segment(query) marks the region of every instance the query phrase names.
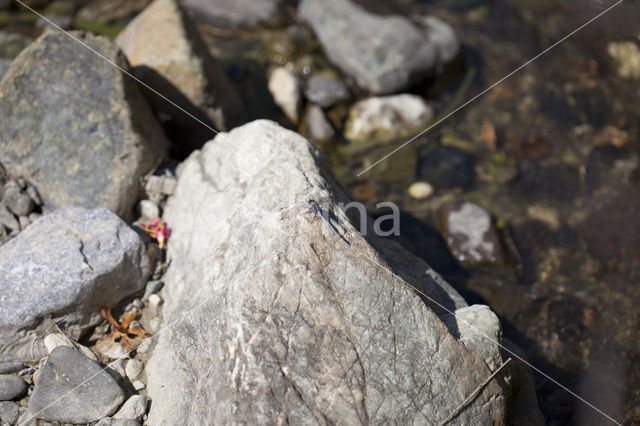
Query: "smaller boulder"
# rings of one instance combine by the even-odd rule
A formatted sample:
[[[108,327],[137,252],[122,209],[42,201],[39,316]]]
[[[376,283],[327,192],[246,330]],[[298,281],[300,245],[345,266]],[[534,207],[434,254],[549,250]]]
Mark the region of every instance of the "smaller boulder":
[[[119,34],[116,40],[134,68],[137,77],[166,98],[142,88],[156,110],[171,118],[166,122],[170,136],[181,143],[175,147],[182,154],[188,154],[191,150],[199,148],[214,135],[212,131],[184,112],[185,111],[210,127],[215,127],[218,131],[228,130],[244,122],[245,114],[240,98],[218,62],[212,57],[190,18],[174,0],[155,0]],[[167,99],[178,105],[182,110],[175,107]]]
[[[29,400],[28,407],[29,411],[36,413],[40,420],[64,423],[88,423],[97,421],[114,413],[124,400],[124,393],[115,380],[98,364],[71,348],[64,346],[59,346],[50,355],[40,375]]]
[[[25,393],[27,389],[27,383],[20,377],[12,375],[0,375],[0,401],[7,401],[15,399],[19,397]]]
[[[63,318],[67,326],[85,328],[90,324],[91,318],[102,306],[113,306],[125,297],[144,288],[150,268],[144,245],[134,230],[113,213],[105,208],[91,210],[80,208],[67,208],[54,211],[32,224],[12,240],[0,247],[0,361],[36,361],[46,353],[43,341],[40,356],[36,350],[36,328],[43,323],[42,318]]]

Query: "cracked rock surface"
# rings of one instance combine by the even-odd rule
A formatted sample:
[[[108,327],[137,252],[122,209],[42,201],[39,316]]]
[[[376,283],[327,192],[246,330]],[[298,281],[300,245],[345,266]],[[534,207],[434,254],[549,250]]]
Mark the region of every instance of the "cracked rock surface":
[[[60,319],[69,329],[85,327],[90,321],[90,314],[95,313],[103,306],[113,306],[123,298],[144,288],[149,271],[149,263],[143,243],[135,232],[115,214],[104,208],[90,210],[78,207],[58,209],[36,221],[10,241],[0,247],[0,361],[36,361],[43,356],[40,334],[35,328],[41,324],[44,318]]]
[[[449,311],[467,307],[465,301],[426,264],[394,243],[359,234],[337,206],[349,198],[326,170],[323,156],[302,137],[269,121],[255,121],[218,137],[193,154],[179,167],[177,189],[168,202],[164,218],[174,232],[168,245],[170,265],[164,279],[163,324],[175,323],[158,335],[158,342],[146,369],[151,407],[147,424],[178,424],[187,417],[195,424],[363,424],[368,423],[437,424],[445,418],[491,374],[493,366],[484,361],[501,359],[497,345],[477,348],[483,341],[464,339],[469,328],[455,326],[459,318],[449,320],[449,329],[441,319]],[[507,424],[511,396],[510,371],[507,367],[455,418],[456,424]],[[466,317],[479,319],[482,332],[500,339],[500,323],[488,309],[480,315]],[[319,218],[307,213],[310,198],[318,202],[336,230],[335,237]],[[234,142],[234,149],[226,149],[219,139],[224,137]],[[433,299],[421,298],[404,280]]]

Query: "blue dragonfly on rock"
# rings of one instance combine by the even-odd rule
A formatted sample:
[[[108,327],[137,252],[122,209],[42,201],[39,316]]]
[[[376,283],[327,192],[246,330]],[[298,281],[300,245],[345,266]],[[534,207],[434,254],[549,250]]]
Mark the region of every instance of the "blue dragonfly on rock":
[[[336,235],[331,224],[329,222],[324,216],[322,212],[320,207],[315,200],[311,199],[309,202],[310,207],[309,212],[316,214],[321,219],[332,235]]]

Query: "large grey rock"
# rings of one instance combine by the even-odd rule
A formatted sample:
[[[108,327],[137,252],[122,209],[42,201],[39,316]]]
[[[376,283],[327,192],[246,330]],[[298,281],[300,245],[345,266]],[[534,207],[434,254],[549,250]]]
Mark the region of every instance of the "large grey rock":
[[[124,400],[124,393],[115,380],[98,364],[71,348],[61,345],[50,354],[37,381],[28,403],[29,412],[36,413],[37,418],[47,421],[53,421],[63,423],[88,423],[97,421],[114,413]]]
[[[0,361],[36,361],[43,355],[44,343],[37,337],[34,329],[42,323],[43,318],[65,318],[61,324],[83,328],[90,322],[90,316],[95,313],[103,306],[112,306],[125,297],[144,288],[149,271],[149,263],[144,246],[137,234],[115,214],[104,208],[91,210],[75,207],[57,210],[32,224],[11,241],[0,247]]]
[[[280,10],[283,0],[181,0],[182,4],[199,18],[203,19],[214,25],[225,28],[233,28],[253,26],[259,23],[276,19],[281,12]]]
[[[135,70],[136,76],[148,85],[202,121],[219,130],[228,130],[244,122],[245,115],[241,100],[222,68],[211,55],[198,33],[193,22],[182,10],[174,0],[155,0],[141,13],[117,36],[116,42],[123,50]],[[212,131],[172,105],[164,99],[145,89],[155,108],[171,118],[170,131],[175,137],[179,148],[186,154],[199,147],[214,135]]]
[[[89,207],[107,207],[121,215],[128,216],[138,195],[139,178],[154,168],[163,157],[169,145],[134,81],[114,67],[62,33],[48,31],[23,51],[14,61],[0,84],[0,160],[11,175],[22,176],[36,186],[45,203],[56,207],[74,205]],[[75,36],[112,61],[125,69],[129,68],[125,58],[114,44],[106,38],[75,32]]]
[[[382,16],[373,14],[349,0],[301,0],[298,9],[299,15],[311,25],[329,59],[346,73],[354,77],[360,86],[376,94],[387,94],[401,90],[428,73],[436,71],[444,62],[451,59],[452,51],[451,45],[459,45],[453,30],[448,32],[443,29],[451,27],[441,21],[426,20],[425,26],[417,26],[404,17],[393,15]]]
[[[27,389],[27,385],[25,381],[20,377],[12,375],[0,375],[0,401],[5,401],[14,399],[20,396],[25,393]]]
[[[296,424],[361,423],[437,424],[445,418],[492,373],[485,360],[501,358],[496,345],[469,350],[483,342],[466,339],[468,329],[445,325],[438,316],[467,307],[463,299],[427,265],[395,243],[371,236],[363,238],[337,206],[348,197],[326,170],[324,157],[302,137],[269,121],[255,121],[224,135],[236,144],[233,149],[221,149],[218,138],[191,155],[178,169],[178,185],[167,205],[164,218],[174,231],[168,247],[170,263],[165,279],[163,319],[170,327],[161,333],[146,370],[151,407],[147,424],[179,424],[187,415],[194,424],[274,424],[287,422]],[[460,424],[506,424],[510,388],[493,380],[455,420]],[[339,235],[333,235],[318,218],[307,213],[309,199],[318,200]],[[487,309],[479,316],[481,330],[497,338],[501,334],[497,318]],[[405,281],[427,294],[433,300],[422,300]]]

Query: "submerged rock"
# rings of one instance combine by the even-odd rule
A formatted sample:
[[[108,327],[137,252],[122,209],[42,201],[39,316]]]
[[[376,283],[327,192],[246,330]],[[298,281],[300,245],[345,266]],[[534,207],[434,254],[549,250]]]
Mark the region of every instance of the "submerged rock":
[[[137,77],[158,92],[211,127],[221,130],[229,130],[245,121],[245,112],[238,94],[216,60],[212,57],[197,31],[194,24],[174,0],[155,0],[126,27],[117,37],[116,43],[120,46],[134,68]],[[177,147],[181,154],[186,154],[199,147],[214,135],[213,131],[172,105],[166,100],[145,88],[142,90],[149,97],[155,109],[172,118],[168,124],[170,135],[175,136]]]
[[[269,121],[255,121],[224,135],[236,144],[234,149],[221,149],[217,139],[208,143],[179,167],[177,191],[169,200],[163,217],[174,230],[168,247],[170,263],[165,279],[163,319],[168,324],[189,314],[189,321],[179,321],[158,336],[158,342],[147,365],[148,394],[152,401],[148,424],[178,424],[188,415],[192,423],[279,423],[431,423],[443,420],[492,373],[485,360],[502,358],[496,347],[475,341],[483,350],[468,350],[467,329],[448,329],[438,316],[467,306],[462,298],[428,266],[394,242],[360,235],[337,205],[348,198],[326,170],[326,159],[302,137]],[[507,422],[511,384],[493,380],[456,418],[462,424],[498,424]],[[479,327],[493,337],[500,337],[499,322],[487,308]],[[318,200],[336,235],[316,216],[307,214],[309,198]],[[430,296],[422,300],[400,277]],[[189,207],[206,203],[207,210]],[[264,164],[267,158],[277,169]]]
[[[336,76],[329,76],[321,74],[317,75],[314,74],[307,80],[304,92],[306,97],[309,101],[318,105],[324,108],[327,108],[341,102],[348,101],[351,96],[348,88],[345,83]]]
[[[474,185],[476,178],[475,169],[476,161],[475,157],[455,147],[443,146],[431,146],[427,145],[424,149],[420,149],[418,173],[418,177],[431,183],[436,190],[456,188],[468,189]]]
[[[67,208],[58,210],[38,220],[12,240],[0,247],[0,361],[36,361],[47,353],[38,351],[39,346],[44,351],[44,344],[37,339],[35,329],[46,317],[63,318],[67,327],[88,325],[90,315],[96,313],[102,306],[113,306],[123,298],[144,288],[149,270],[149,263],[144,246],[135,231],[114,214],[106,209]]]
[[[425,128],[434,115],[433,109],[419,96],[407,94],[369,98],[358,102],[352,106],[346,126],[345,137],[353,142],[365,143],[376,142],[387,142],[400,137],[412,135]]]
[[[115,380],[98,364],[71,348],[61,345],[50,354],[41,372],[28,403],[29,411],[35,414],[38,419],[63,423],[88,423],[97,421],[114,413],[124,400],[124,393]]]
[[[636,41],[621,41],[619,42],[610,42],[607,46],[607,51],[614,61],[617,68],[617,72],[619,76],[625,78],[640,79],[640,47]]]
[[[443,236],[450,250],[459,262],[469,265],[488,263],[494,263],[501,264],[505,262],[505,254],[503,250],[497,233],[493,227],[490,214],[483,208],[475,204],[468,202],[451,201],[442,206],[439,211]]]
[[[148,173],[164,156],[169,145],[150,109],[136,87],[135,82],[108,63],[64,34],[56,32],[47,32],[23,51],[14,61],[0,84],[0,158],[10,175],[21,176],[36,186],[45,204],[56,207],[75,205],[87,207],[106,207],[123,216],[130,215],[138,194],[140,177]],[[126,59],[108,38],[77,32],[73,35],[123,68],[128,69]]]
[[[254,26],[259,23],[276,19],[281,12],[280,10],[283,0],[180,0],[184,7],[193,12],[197,17],[206,21],[216,26],[227,28],[233,28]]]
[[[299,15],[311,25],[330,60],[343,71],[355,78],[361,87],[375,94],[388,94],[402,90],[428,73],[433,72],[445,62],[455,55],[451,45],[458,45],[453,30],[443,31],[448,25],[441,21],[428,21],[425,27],[417,26],[405,17],[393,15],[382,16],[373,14],[349,0],[301,0],[298,9]],[[447,39],[453,37],[453,42]]]

